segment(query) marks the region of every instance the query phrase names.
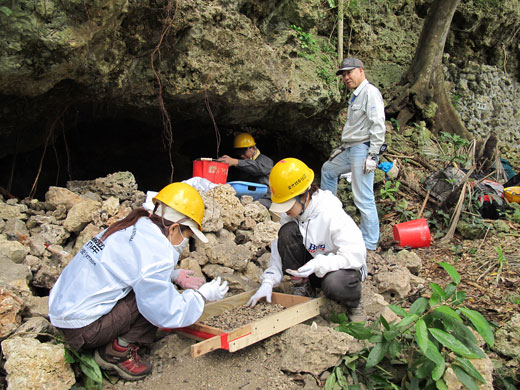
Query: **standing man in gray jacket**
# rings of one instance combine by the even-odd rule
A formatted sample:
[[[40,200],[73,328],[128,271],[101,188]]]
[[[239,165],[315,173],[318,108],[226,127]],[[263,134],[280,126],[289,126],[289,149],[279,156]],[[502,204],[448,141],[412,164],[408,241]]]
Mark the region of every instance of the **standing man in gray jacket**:
[[[374,173],[377,166],[379,151],[385,140],[385,123],[384,102],[380,91],[366,79],[363,62],[356,58],[347,58],[342,61],[341,66],[336,74],[343,77],[343,81],[349,90],[353,91],[349,101],[347,119],[343,129],[341,139],[342,145],[331,153],[331,157],[322,166],[320,187],[324,190],[330,190],[334,195],[337,191],[338,177],[343,174],[352,172],[352,190],[355,204],[361,215],[361,222],[360,227],[367,250],[376,250],[379,237],[379,222],[373,189]]]

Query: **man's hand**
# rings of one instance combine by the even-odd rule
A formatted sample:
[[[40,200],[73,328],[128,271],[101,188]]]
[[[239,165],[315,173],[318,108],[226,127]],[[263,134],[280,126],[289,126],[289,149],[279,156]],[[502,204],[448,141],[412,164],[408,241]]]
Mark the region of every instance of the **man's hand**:
[[[377,155],[369,154],[366,159],[363,166],[363,173],[366,174],[370,173],[375,171],[377,167]]]
[[[200,277],[196,277],[194,271],[190,270],[181,269],[175,283],[184,289],[197,289],[205,283],[205,279]]]
[[[335,149],[331,152],[331,153],[328,160],[329,161],[333,160],[336,156],[343,152],[346,149],[343,147],[339,147]]]
[[[220,157],[219,156],[218,161],[223,162],[231,166],[235,166],[238,165],[238,159],[235,159],[227,155],[224,155]]]
[[[270,284],[266,283],[262,283],[258,290],[257,291],[248,301],[245,306],[252,307],[254,307],[260,299],[265,297],[267,302],[271,304],[272,291],[272,287]]]
[[[305,278],[309,276],[315,272],[316,267],[316,263],[314,259],[312,259],[305,264],[297,270],[286,269],[286,272],[291,275],[296,277]]]

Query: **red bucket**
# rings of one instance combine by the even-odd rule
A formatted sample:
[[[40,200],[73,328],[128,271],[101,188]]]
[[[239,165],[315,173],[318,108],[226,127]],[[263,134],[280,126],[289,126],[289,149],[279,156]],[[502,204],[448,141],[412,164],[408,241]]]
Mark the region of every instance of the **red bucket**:
[[[393,231],[394,239],[399,247],[406,247],[417,248],[430,246],[431,240],[430,231],[427,222],[425,218],[418,219],[398,224],[393,226]]]
[[[216,161],[212,161],[211,159],[199,159],[193,161],[193,177],[201,177],[207,179],[212,182],[216,184],[225,184],[227,180],[227,177],[229,165],[225,163]]]

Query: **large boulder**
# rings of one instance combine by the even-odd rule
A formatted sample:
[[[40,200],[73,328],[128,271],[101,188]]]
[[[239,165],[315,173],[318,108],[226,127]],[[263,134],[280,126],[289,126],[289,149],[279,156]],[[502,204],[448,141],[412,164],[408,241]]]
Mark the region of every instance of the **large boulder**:
[[[35,390],[45,388],[57,390],[69,390],[76,381],[74,373],[69,363],[65,361],[64,345],[60,344],[56,345],[48,343],[42,343],[34,338],[13,337],[2,342],[1,347],[6,360],[4,367],[7,372],[7,380],[10,390]]]
[[[290,328],[278,335],[272,337],[265,342],[264,346],[268,354],[276,354],[282,356],[280,369],[290,372],[297,373],[301,373],[305,372],[318,376],[326,370],[336,365],[339,359],[347,353],[355,353],[361,351],[363,347],[362,343],[346,333],[338,332],[329,327],[313,325],[299,324]]]

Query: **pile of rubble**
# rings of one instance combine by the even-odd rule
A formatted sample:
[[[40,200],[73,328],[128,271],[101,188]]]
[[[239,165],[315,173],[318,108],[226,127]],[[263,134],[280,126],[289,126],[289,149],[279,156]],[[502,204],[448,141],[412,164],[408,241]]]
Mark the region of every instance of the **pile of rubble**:
[[[69,181],[66,188],[50,187],[45,196],[45,201],[8,199],[0,201],[0,265],[2,269],[0,276],[0,338],[3,356],[7,360],[1,362],[8,375],[10,389],[27,388],[28,383],[48,383],[51,388],[68,389],[74,382],[74,373],[64,359],[63,344],[55,343],[56,330],[48,323],[48,294],[63,269],[87,241],[114,222],[124,217],[134,208],[142,206],[147,195],[138,189],[135,179],[130,172],[118,172],[103,178],[87,181]],[[268,210],[249,196],[238,198],[231,185],[219,185],[202,194],[206,208],[202,227],[209,240],[206,244],[196,241],[180,256],[180,266],[194,271],[208,280],[220,276],[229,283],[231,295],[259,287],[259,278],[269,262],[271,241],[276,237],[280,224],[272,219]],[[419,290],[427,283],[418,276],[421,265],[420,257],[408,251],[393,252],[388,251],[384,258],[376,253],[369,258],[369,276],[364,286],[364,300],[367,313],[372,319],[382,313],[389,321],[397,317],[387,306],[393,298],[402,298]],[[332,301],[324,309],[324,317],[333,310],[337,312],[345,311]],[[291,293],[290,283],[286,282],[277,287],[279,291]]]

